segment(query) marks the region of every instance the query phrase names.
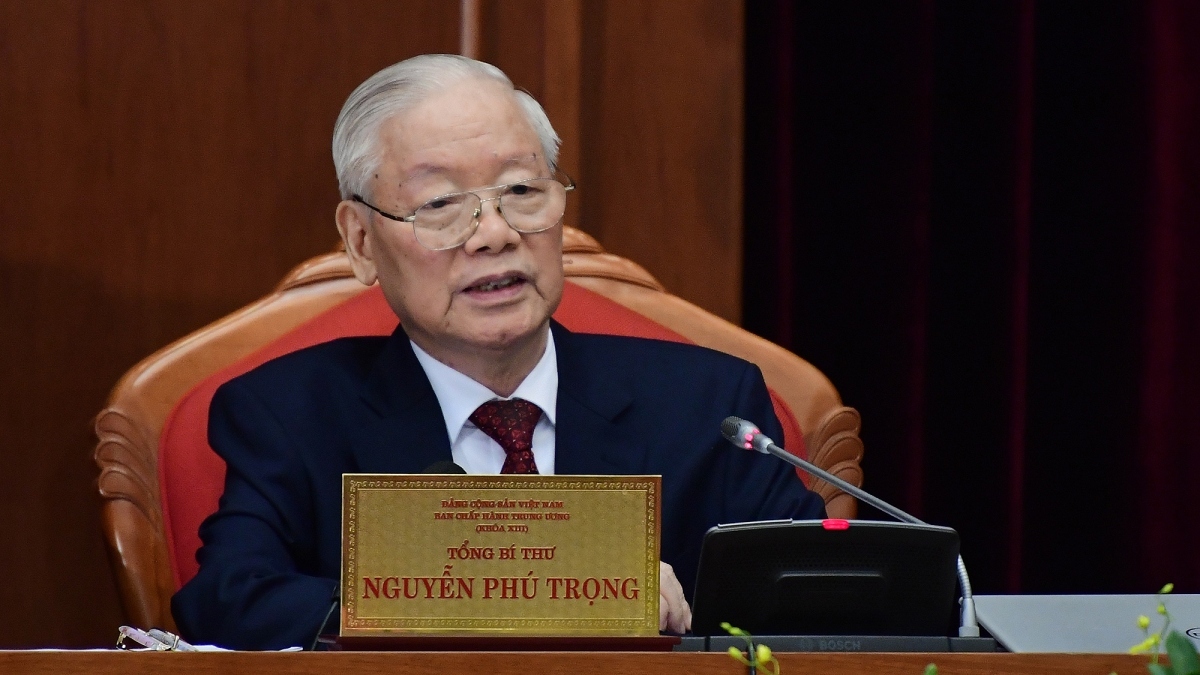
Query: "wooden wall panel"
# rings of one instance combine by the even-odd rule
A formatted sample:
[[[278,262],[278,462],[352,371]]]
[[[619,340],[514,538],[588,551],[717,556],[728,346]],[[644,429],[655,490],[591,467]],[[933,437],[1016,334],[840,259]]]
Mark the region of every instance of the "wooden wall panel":
[[[741,316],[744,9],[743,0],[469,0],[478,10],[479,57],[494,63],[541,100],[564,141],[561,166],[581,183],[567,220],[596,236],[609,250],[641,262],[673,292],[736,323]]]
[[[99,532],[91,419],[120,375],[144,355],[267,292],[290,267],[336,242],[332,214],[338,196],[329,148],[333,121],[350,90],[373,71],[408,56],[427,51],[458,51],[458,4],[441,0],[339,0],[298,2],[254,0],[5,0],[0,3],[0,351],[0,605],[0,647],[109,645],[121,619]]]
[[[384,66],[416,53],[459,51],[462,39],[460,6],[477,9],[474,36],[466,42],[542,100],[565,143],[560,163],[582,184],[567,215],[613,250],[643,263],[673,291],[734,321],[740,316],[741,208],[742,0],[203,0],[0,0],[0,460],[0,647],[107,645],[121,618],[99,531],[91,420],[122,373],[145,355],[268,291],[291,266],[333,245],[336,184],[329,153],[332,124],[345,97],[362,79]]]
[[[743,8],[741,0],[651,1],[593,0],[585,3],[583,98],[583,174],[592,192],[583,202],[583,222],[609,250],[641,262],[673,292],[737,324],[741,313],[742,234]]]

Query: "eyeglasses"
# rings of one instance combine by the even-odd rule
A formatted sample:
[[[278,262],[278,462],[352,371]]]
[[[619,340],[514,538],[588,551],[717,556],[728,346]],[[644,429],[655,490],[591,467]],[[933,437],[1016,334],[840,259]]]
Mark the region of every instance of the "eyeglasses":
[[[425,248],[436,251],[452,249],[465,243],[477,230],[484,202],[496,201],[496,210],[511,228],[522,234],[530,234],[545,231],[560,223],[565,212],[566,193],[575,189],[575,182],[560,172],[556,178],[537,178],[513,183],[442,195],[422,204],[411,216],[401,217],[384,211],[368,202],[357,194],[352,195],[352,200],[362,204],[382,216],[393,221],[412,223],[416,240]],[[481,198],[479,193],[496,193],[495,197]]]

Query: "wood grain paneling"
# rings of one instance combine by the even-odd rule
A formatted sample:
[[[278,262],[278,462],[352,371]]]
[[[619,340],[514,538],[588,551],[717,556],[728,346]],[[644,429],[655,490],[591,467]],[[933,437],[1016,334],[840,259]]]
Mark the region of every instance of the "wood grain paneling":
[[[582,183],[566,217],[598,236],[608,249],[641,262],[675,293],[736,322],[740,313],[741,210],[742,0],[467,0],[204,0],[0,0],[0,452],[5,470],[0,473],[0,647],[106,645],[121,618],[99,531],[91,421],[120,375],[144,355],[266,293],[291,266],[334,245],[332,213],[338,197],[329,149],[333,120],[352,87],[383,66],[421,52],[457,52],[465,43],[543,101],[564,142],[561,165]]]
[[[608,2],[585,2],[583,135],[583,172],[594,195],[584,200],[583,222],[609,251],[634,259],[648,268],[669,290],[735,323],[740,322],[742,249],[743,2],[731,0]]]
[[[0,646],[109,645],[121,616],[99,533],[91,420],[120,374],[151,351],[267,292],[295,263],[330,248],[337,239],[331,216],[338,197],[329,148],[333,121],[350,89],[380,67],[425,51],[458,51],[459,5],[441,0],[355,0],[319,1],[211,0],[195,3],[170,0],[8,0],[0,3],[0,350],[0,507]]]
[[[744,11],[743,0],[471,0],[478,8],[480,57],[495,63],[542,101],[564,141],[561,165],[580,182],[568,220],[593,235],[609,250],[642,263],[673,292],[735,323],[741,316]]]

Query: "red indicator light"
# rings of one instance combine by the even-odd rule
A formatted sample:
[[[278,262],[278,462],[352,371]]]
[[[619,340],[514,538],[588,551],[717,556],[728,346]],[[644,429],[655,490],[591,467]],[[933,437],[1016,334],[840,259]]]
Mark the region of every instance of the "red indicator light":
[[[822,521],[822,527],[826,530],[848,530],[850,526],[850,521],[843,519],[826,519]]]

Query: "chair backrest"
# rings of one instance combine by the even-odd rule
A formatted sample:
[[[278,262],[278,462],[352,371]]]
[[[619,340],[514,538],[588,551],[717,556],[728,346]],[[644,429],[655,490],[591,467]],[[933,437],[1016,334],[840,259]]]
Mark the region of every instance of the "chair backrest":
[[[96,421],[98,485],[103,500],[102,519],[110,556],[127,618],[136,625],[172,628],[169,597],[196,572],[197,527],[215,508],[223,485],[224,465],[206,443],[208,405],[218,385],[274,357],[340,336],[389,334],[398,323],[377,287],[365,288],[355,280],[343,253],[332,253],[309,260],[292,271],[270,295],[162,349],[135,366],[118,383]],[[861,486],[859,415],[842,405],[834,387],[816,368],[794,355],[668,293],[644,269],[623,258],[606,253],[590,236],[568,227],[564,235],[564,267],[568,280],[556,319],[575,331],[631,335],[697,343],[748,359],[762,368],[785,432],[784,445],[845,480]],[[852,518],[857,511],[854,499],[820,480],[811,486],[825,499],[830,517]]]

